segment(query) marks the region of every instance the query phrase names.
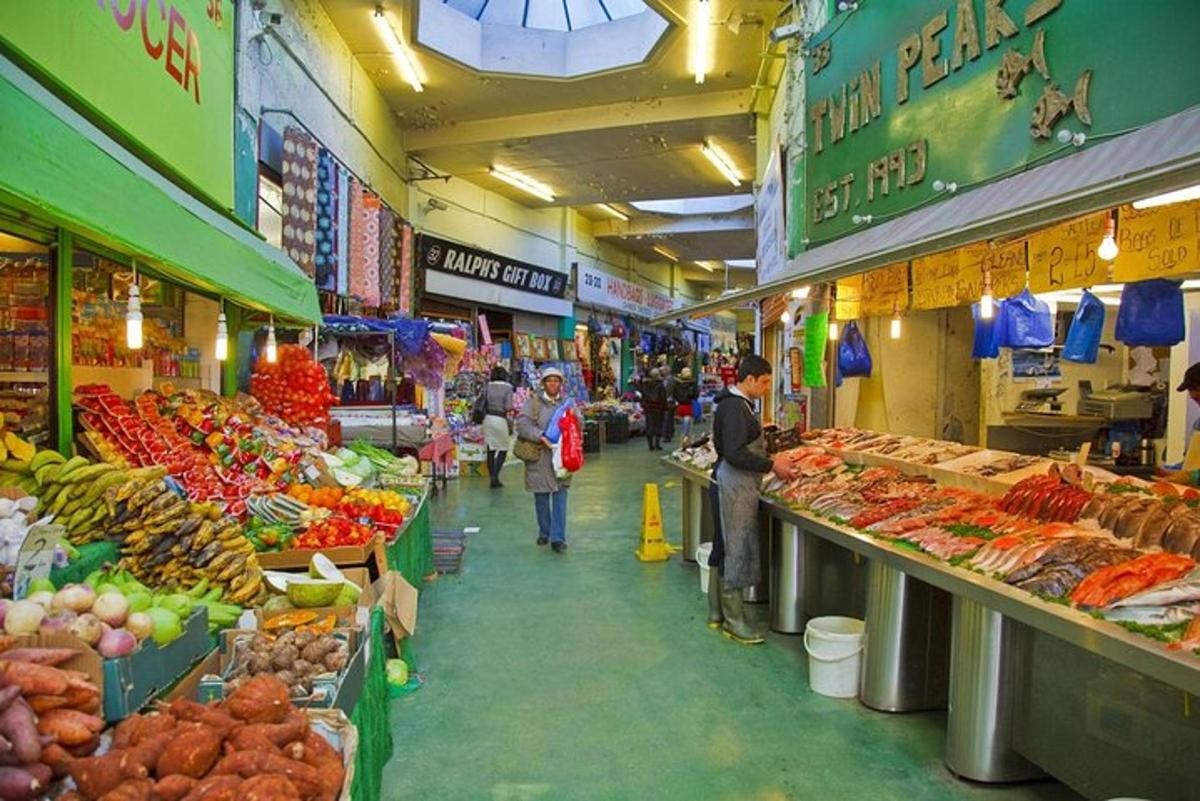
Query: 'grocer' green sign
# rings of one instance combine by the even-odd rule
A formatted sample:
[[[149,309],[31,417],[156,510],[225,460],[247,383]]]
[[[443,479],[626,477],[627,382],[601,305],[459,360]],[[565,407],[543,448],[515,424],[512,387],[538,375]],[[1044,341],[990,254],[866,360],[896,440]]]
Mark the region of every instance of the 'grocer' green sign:
[[[35,68],[99,120],[120,130],[145,152],[226,208],[233,203],[233,59],[234,13],[232,0],[1,0],[0,5],[0,43]]]
[[[804,227],[810,247],[975,185],[1075,151],[1078,144],[1058,138],[1083,133],[1085,146],[1200,103],[1199,1],[1187,0],[862,0],[859,10],[839,15],[805,46],[806,147],[804,181],[794,180],[794,197],[803,197]]]

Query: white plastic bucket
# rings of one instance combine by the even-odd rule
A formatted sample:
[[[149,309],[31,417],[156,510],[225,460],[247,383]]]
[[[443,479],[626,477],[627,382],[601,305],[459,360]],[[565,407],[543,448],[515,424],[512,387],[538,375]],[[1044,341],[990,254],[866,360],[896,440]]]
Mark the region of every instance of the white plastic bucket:
[[[862,653],[865,639],[865,625],[863,620],[837,616],[812,618],[806,625],[804,636],[804,645],[809,657],[809,681],[812,690],[819,694],[836,698],[853,698],[858,695]]]
[[[701,592],[706,595],[708,592],[710,569],[708,563],[712,548],[712,543],[701,543],[697,548],[695,556],[699,568],[700,586]]]

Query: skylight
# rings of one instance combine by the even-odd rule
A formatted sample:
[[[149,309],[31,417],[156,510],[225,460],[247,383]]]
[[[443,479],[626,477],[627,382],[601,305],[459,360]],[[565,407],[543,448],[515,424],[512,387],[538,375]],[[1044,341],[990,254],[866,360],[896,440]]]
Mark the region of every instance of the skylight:
[[[481,23],[517,26],[530,29],[562,31],[571,31],[628,17],[647,10],[644,0],[442,0],[445,4]]]
[[[692,198],[648,201],[636,201],[629,204],[640,210],[653,213],[683,215],[698,214],[719,214],[736,212],[753,206],[754,199],[752,194],[739,194]]]

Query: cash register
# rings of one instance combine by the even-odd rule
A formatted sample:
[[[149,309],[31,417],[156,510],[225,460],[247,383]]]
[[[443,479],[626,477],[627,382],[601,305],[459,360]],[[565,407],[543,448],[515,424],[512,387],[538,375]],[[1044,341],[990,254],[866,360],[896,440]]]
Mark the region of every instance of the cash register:
[[[1099,391],[1093,391],[1091,381],[1083,380],[1079,382],[1079,398],[1077,412],[1080,416],[1091,416],[1102,417],[1110,421],[1123,420],[1141,420],[1151,418],[1154,412],[1154,395],[1148,387],[1126,386],[1115,386]]]

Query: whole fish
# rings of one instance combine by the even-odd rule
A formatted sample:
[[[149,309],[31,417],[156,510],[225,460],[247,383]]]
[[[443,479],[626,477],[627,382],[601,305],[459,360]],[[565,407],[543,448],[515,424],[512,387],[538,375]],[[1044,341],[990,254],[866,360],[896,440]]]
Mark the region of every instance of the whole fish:
[[[1105,619],[1120,622],[1131,622],[1146,625],[1170,625],[1190,620],[1200,613],[1200,602],[1196,603],[1172,605],[1168,606],[1149,606],[1143,605],[1114,607],[1104,612]]]
[[[1044,52],[1045,37],[1044,30],[1038,30],[1029,55],[1025,56],[1015,48],[1011,49],[1003,56],[995,78],[995,87],[999,96],[1006,99],[1016,98],[1018,88],[1024,77],[1035,67],[1043,79],[1050,80],[1050,74]]]
[[[1200,602],[1200,566],[1186,575],[1173,581],[1163,583],[1115,602],[1110,609],[1126,606],[1151,606],[1160,607],[1189,602]]]

